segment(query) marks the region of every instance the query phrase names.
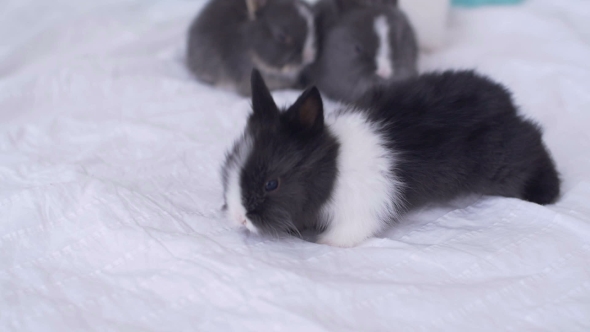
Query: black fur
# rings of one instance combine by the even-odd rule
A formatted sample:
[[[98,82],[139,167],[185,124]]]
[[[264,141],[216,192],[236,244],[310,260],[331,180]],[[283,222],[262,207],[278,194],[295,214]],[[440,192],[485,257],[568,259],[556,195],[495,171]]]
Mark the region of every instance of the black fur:
[[[554,163],[542,141],[540,129],[532,122],[519,115],[510,94],[503,86],[473,72],[463,71],[428,74],[372,90],[359,101],[359,107],[346,109],[339,112],[363,112],[369,120],[379,124],[388,149],[396,160],[393,171],[401,183],[400,194],[406,210],[431,202],[442,202],[471,193],[519,198],[540,204],[554,203],[559,195],[560,182]],[[243,205],[247,208],[247,216],[257,228],[266,233],[295,233],[307,228],[322,230],[321,208],[330,199],[338,173],[336,162],[340,147],[338,139],[324,123],[321,96],[316,88],[306,90],[290,108],[279,112],[259,72],[252,75],[253,99],[253,112],[248,121],[244,135],[253,139],[252,151],[240,171],[240,184]],[[280,179],[279,190],[267,193],[263,187],[270,179]],[[235,161],[236,147],[227,159],[225,169]]]
[[[462,194],[475,193],[521,198],[540,204],[553,203],[558,198],[560,181],[553,161],[542,141],[541,131],[537,125],[519,115],[510,94],[503,86],[473,72],[463,71],[428,74],[389,86],[376,89],[365,96],[359,103],[373,120],[386,124],[385,133],[390,142],[390,149],[400,154],[396,171],[404,184],[404,198],[410,207],[433,201],[445,201]]]
[[[241,171],[240,182],[242,193],[242,202],[247,211],[247,216],[261,231],[269,233],[296,232],[316,225],[319,210],[329,197],[336,175],[336,160],[338,144],[333,136],[324,127],[323,108],[318,90],[314,88],[305,91],[294,105],[285,110],[279,111],[258,72],[254,71],[252,78],[253,100],[253,112],[248,121],[246,132],[253,140],[253,150]],[[272,179],[280,179],[280,189],[269,193],[264,190],[265,183]],[[320,101],[314,104],[304,104],[309,100]]]

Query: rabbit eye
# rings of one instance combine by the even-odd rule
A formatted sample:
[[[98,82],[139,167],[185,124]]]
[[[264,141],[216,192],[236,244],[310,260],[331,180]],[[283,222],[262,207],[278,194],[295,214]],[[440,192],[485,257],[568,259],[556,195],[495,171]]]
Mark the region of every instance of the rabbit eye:
[[[363,48],[359,45],[358,44],[354,46],[354,50],[357,55],[359,55],[363,53]]]
[[[277,190],[279,186],[279,182],[278,179],[271,179],[273,180],[269,180],[265,185],[265,189],[267,192],[271,192]]]

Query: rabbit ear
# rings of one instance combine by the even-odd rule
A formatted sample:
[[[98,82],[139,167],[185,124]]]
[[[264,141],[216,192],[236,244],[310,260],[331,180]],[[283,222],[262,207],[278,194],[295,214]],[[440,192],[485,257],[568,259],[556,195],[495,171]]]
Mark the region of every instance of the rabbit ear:
[[[324,122],[323,105],[321,95],[316,87],[311,87],[302,93],[302,94],[292,106],[287,110],[286,115],[290,123],[296,131],[302,131],[306,133],[319,133],[324,127]]]
[[[279,112],[271,94],[264,81],[259,71],[255,69],[253,69],[251,77],[252,103],[253,113],[256,118],[264,120],[274,120],[278,118]]]
[[[255,20],[256,18],[256,13],[263,7],[267,4],[268,0],[245,0],[246,2],[247,7],[250,20]]]

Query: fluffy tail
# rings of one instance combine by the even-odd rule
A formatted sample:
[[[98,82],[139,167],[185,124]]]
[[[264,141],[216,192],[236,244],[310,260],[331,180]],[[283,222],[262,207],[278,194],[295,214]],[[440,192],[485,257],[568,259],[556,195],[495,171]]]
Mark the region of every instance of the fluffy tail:
[[[523,199],[532,202],[543,205],[554,203],[558,198],[560,194],[560,180],[553,161],[545,149],[544,153],[531,177],[525,186],[523,195]]]

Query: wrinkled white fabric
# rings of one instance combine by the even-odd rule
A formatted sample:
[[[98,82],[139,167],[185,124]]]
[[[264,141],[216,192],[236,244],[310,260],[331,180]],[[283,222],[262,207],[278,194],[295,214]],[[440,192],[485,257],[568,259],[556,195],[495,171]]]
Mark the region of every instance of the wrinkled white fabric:
[[[538,121],[545,128],[545,142],[554,155],[563,179],[563,196],[557,204],[545,207],[513,199],[475,196],[441,206],[431,206],[411,214],[381,236],[352,249],[333,248],[292,239],[278,241],[231,228],[219,211],[222,202],[219,169],[226,149],[242,130],[249,108],[249,100],[196,83],[187,72],[182,63],[186,27],[203,2],[175,0],[78,1],[4,0],[0,5],[0,331],[422,331],[590,331],[590,7],[590,2],[581,0],[532,0],[522,7],[497,7],[451,11],[448,45],[421,58],[422,69],[475,68],[510,86],[524,114]],[[285,105],[296,99],[297,91],[275,92],[278,103]]]

